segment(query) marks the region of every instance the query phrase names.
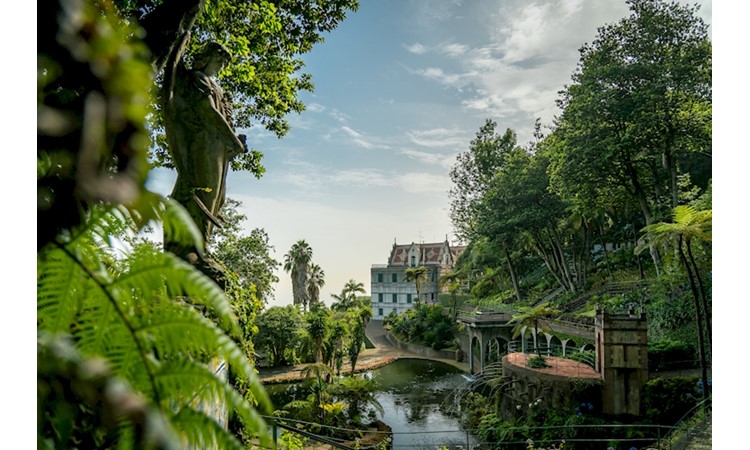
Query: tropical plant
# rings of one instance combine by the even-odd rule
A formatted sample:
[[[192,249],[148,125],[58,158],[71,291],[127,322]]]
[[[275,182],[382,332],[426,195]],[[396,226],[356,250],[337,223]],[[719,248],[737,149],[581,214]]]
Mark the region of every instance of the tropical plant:
[[[273,296],[273,285],[279,281],[274,272],[281,264],[270,255],[275,249],[269,242],[269,236],[263,228],[254,228],[249,235],[243,236],[241,223],[247,219],[246,215],[238,213],[242,203],[228,197],[220,213],[223,220],[223,226],[215,231],[212,236],[213,242],[208,244],[212,249],[214,257],[230,270],[236,274],[238,283],[246,290],[253,289],[255,294],[264,306]]]
[[[339,295],[331,294],[335,301],[331,304],[331,309],[335,311],[346,311],[352,308],[358,307],[357,297],[357,293],[365,294],[366,292],[363,283],[355,281],[354,279],[350,279],[346,284]]]
[[[112,386],[124,385],[144,407],[156,414],[172,430],[197,447],[216,445],[225,448],[242,448],[242,444],[226,429],[216,426],[205,405],[220,401],[231,413],[239,416],[252,434],[260,433],[262,439],[268,440],[265,424],[252,405],[256,403],[265,411],[269,410],[270,402],[244,352],[228,335],[239,337],[240,331],[228,298],[214,282],[174,255],[155,251],[138,251],[116,264],[106,256],[110,239],[126,230],[137,231],[141,215],[122,206],[92,207],[81,226],[62,234],[37,254],[37,329],[41,345],[38,350],[39,367],[48,367],[47,358],[55,357],[57,342],[70,342],[71,355],[80,354],[80,364],[89,367],[84,383],[69,386],[89,402],[82,402],[81,413],[64,413],[64,402],[56,401],[55,392],[60,384],[39,382],[48,387],[39,391],[39,405],[43,410],[38,439],[58,448],[72,446],[89,421],[85,413],[95,414],[92,393],[98,380],[112,379]],[[185,241],[200,240],[197,230],[182,207],[174,202],[153,196],[153,214],[164,220],[165,228],[175,238]],[[107,433],[94,434],[102,439],[96,446],[119,444],[127,447],[135,445],[137,422],[131,420]],[[249,398],[244,398],[214,372],[209,363],[217,359],[227,361],[233,371],[247,382]],[[99,367],[109,378],[98,378]]]
[[[307,288],[309,275],[308,271],[312,258],[313,251],[309,244],[303,240],[298,240],[284,256],[284,270],[291,273],[293,297],[293,304],[302,306],[304,311],[307,307],[309,298]]]
[[[332,386],[331,393],[338,399],[347,403],[347,414],[349,423],[358,424],[362,423],[362,416],[365,409],[371,407],[382,416],[384,413],[383,407],[378,401],[375,395],[378,387],[376,381],[372,378],[357,375],[340,379]]]
[[[311,264],[309,268],[309,277],[307,281],[307,291],[311,310],[313,309],[313,305],[317,305],[319,301],[320,290],[325,284],[325,274],[318,264]]]
[[[405,278],[407,282],[411,282],[415,283],[415,287],[417,295],[416,298],[416,303],[420,304],[421,299],[420,297],[421,289],[424,283],[428,282],[427,268],[423,266],[416,267],[410,267],[406,269],[405,274]]]
[[[644,227],[643,230],[652,245],[657,245],[672,241],[676,247],[680,262],[687,275],[694,302],[696,322],[698,337],[699,356],[701,365],[701,379],[706,383],[707,377],[707,349],[705,340],[707,335],[709,347],[711,340],[711,314],[706,294],[697,264],[693,255],[692,245],[693,241],[711,242],[711,224],[712,210],[697,211],[688,205],[681,205],[673,209],[673,223],[657,223]],[[703,393],[704,399],[708,399],[710,389],[705,389]]]
[[[257,319],[258,334],[254,338],[255,347],[260,350],[270,353],[273,365],[278,366],[285,362],[285,356],[288,351],[295,349],[298,343],[296,338],[299,330],[303,328],[303,319],[296,306],[288,305],[283,307],[278,306],[272,307],[260,314]]]
[[[548,331],[548,327],[543,320],[555,315],[560,314],[559,310],[546,303],[534,307],[530,306],[521,306],[518,313],[514,315],[508,323],[514,323],[513,334],[514,338],[520,336],[525,328],[533,327],[534,331],[534,340],[538,357],[542,358],[541,351],[541,347],[537,342],[539,330]]]
[[[324,345],[329,333],[331,313],[327,308],[320,307],[312,310],[305,316],[307,336],[311,339],[313,360],[317,363],[322,362]]]
[[[329,383],[333,376],[333,372],[327,365],[320,363],[313,363],[304,367],[301,373],[306,380],[306,383],[310,389],[314,398],[313,409],[319,420],[323,419],[324,411],[322,407],[329,395],[328,388]]]

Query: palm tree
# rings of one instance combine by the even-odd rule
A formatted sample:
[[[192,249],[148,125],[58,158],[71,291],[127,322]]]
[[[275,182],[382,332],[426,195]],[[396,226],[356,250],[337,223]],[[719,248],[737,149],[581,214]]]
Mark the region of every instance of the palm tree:
[[[539,331],[548,331],[548,327],[541,321],[544,319],[554,315],[560,314],[559,310],[546,303],[534,307],[528,306],[522,306],[518,308],[519,312],[513,316],[513,318],[507,323],[517,323],[513,330],[513,338],[518,337],[525,328],[534,327],[534,340],[537,341]],[[536,347],[538,356],[542,357],[540,347],[537,342]]]
[[[310,264],[308,271],[309,277],[307,281],[307,290],[309,301],[310,309],[319,302],[320,289],[325,285],[325,274],[318,264]]]
[[[372,378],[368,378],[361,376],[352,376],[340,380],[334,385],[333,394],[341,400],[345,401],[348,405],[347,412],[348,417],[351,423],[357,424],[361,422],[361,416],[364,408],[371,405],[382,417],[384,414],[384,409],[375,396],[377,389],[377,382]]]
[[[284,255],[284,265],[283,267],[286,272],[291,272],[293,297],[293,303],[296,305],[302,305],[303,309],[306,309],[308,301],[307,283],[308,275],[308,268],[312,258],[312,248],[303,240],[299,240],[293,245],[288,253]]]
[[[695,308],[697,329],[699,344],[699,355],[701,367],[701,376],[704,385],[703,394],[704,400],[708,398],[709,392],[707,381],[707,365],[706,346],[703,327],[705,322],[709,345],[711,345],[711,318],[705,291],[700,273],[692,251],[692,240],[711,242],[712,210],[697,211],[691,207],[684,204],[673,209],[673,223],[657,223],[646,226],[643,230],[649,239],[650,244],[654,246],[668,242],[675,242],[681,264],[687,273]]]
[[[308,365],[302,369],[301,373],[306,379],[310,380],[310,386],[314,399],[314,403],[313,410],[317,412],[318,419],[322,420],[323,414],[323,410],[322,406],[324,397],[328,395],[328,382],[333,376],[332,370],[326,365],[322,363],[316,363]]]
[[[354,376],[357,360],[365,339],[365,333],[366,327],[373,315],[373,311],[369,305],[361,302],[352,309],[350,313],[350,319],[354,322],[353,333],[348,350],[351,367],[351,375]]]
[[[455,320],[457,316],[457,295],[461,288],[464,276],[464,272],[455,271],[449,272],[443,275],[439,279],[439,283],[442,289],[446,289],[450,293],[451,297],[450,312]]]
[[[355,306],[357,298],[355,294],[359,293],[364,294],[366,293],[363,283],[350,279],[343,288],[340,295],[333,294],[331,295],[336,301],[331,304],[331,309],[335,311],[346,311]]]
[[[428,281],[427,276],[427,268],[423,266],[417,267],[411,267],[406,269],[406,282],[414,282],[417,294],[416,302],[418,306],[420,303],[420,296],[422,284]]]
[[[330,327],[330,311],[326,308],[316,308],[306,316],[307,325],[306,329],[311,341],[314,359],[316,363],[321,362],[323,349]]]

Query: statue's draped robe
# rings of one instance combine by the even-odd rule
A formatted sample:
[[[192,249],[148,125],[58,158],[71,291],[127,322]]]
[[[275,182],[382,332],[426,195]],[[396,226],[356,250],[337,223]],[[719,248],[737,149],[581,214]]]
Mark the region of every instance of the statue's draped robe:
[[[171,121],[171,126],[166,127],[168,143],[178,175],[171,197],[185,206],[201,232],[206,242],[210,238],[213,226],[218,223],[218,216],[225,199],[226,179],[230,159],[237,153],[236,144],[237,140],[231,127],[230,111],[226,108],[222,90],[209,76],[200,71],[180,68],[175,79],[173,94],[167,105],[167,120]],[[168,243],[167,249],[186,259],[190,259],[188,255],[196,249]]]

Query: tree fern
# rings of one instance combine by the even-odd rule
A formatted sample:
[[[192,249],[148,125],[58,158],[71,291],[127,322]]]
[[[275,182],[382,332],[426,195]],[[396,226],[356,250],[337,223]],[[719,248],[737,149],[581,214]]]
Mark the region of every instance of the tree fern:
[[[239,417],[249,431],[258,435],[264,445],[272,445],[264,423],[255,408],[270,412],[270,402],[245,354],[231,336],[239,336],[240,332],[229,301],[223,291],[209,278],[172,254],[155,251],[134,252],[121,262],[112,260],[108,252],[112,244],[111,238],[129,229],[136,230],[148,220],[161,218],[173,239],[189,242],[200,237],[183,208],[173,202],[149,197],[145,215],[121,206],[92,208],[81,226],[61,235],[51,244],[38,253],[37,302],[37,322],[40,335],[63,333],[72,336],[76,349],[85,358],[103,358],[113,376],[126,381],[133,390],[146,398],[151,406],[179,433],[184,444],[194,448],[242,448],[238,440],[204,411],[206,405],[220,404]],[[206,365],[213,358],[220,358],[228,363],[248,387],[250,398],[246,400]],[[118,428],[120,448],[127,448],[132,439],[132,427],[125,423]],[[70,445],[59,432],[46,436],[62,446]]]

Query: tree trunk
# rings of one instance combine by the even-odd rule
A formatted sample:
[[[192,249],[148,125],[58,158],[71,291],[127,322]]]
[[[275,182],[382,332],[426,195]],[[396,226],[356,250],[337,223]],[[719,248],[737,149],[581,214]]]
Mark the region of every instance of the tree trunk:
[[[609,253],[606,247],[606,242],[604,239],[604,231],[602,227],[600,227],[600,243],[602,246],[605,262],[607,273],[609,278],[612,279],[612,275],[611,266],[609,258]]]
[[[507,263],[510,276],[513,286],[517,301],[520,302],[522,301],[519,284],[515,269],[509,252],[506,244],[503,244],[502,247],[504,251]]]
[[[689,258],[694,270],[695,276],[697,280],[701,297],[704,316],[706,324],[706,329],[709,349],[712,345],[712,328],[711,309],[709,309],[705,288],[702,282],[702,278],[700,275],[698,267],[692,252],[691,242],[687,240],[686,245]]]
[[[536,248],[537,252],[542,258],[549,272],[555,279],[558,283],[565,291],[569,291],[568,287],[560,277],[554,269],[553,264],[543,245],[541,241],[541,237],[536,235],[532,234],[532,237],[534,241],[534,247]]]
[[[703,383],[703,390],[704,410],[707,410],[708,406],[707,402],[709,395],[709,387],[707,381],[707,363],[703,327],[703,320],[701,312],[701,306],[697,289],[692,271],[686,257],[682,246],[683,240],[682,236],[679,237],[679,253],[681,261],[688,275],[690,285],[695,307],[698,338],[699,344],[699,355],[701,370],[701,379]]]
[[[559,262],[560,271],[563,278],[568,285],[570,292],[576,292],[576,286],[571,275],[569,266],[562,244],[561,239],[556,229],[550,226],[550,244],[554,254]]]
[[[647,226],[651,225],[653,220],[647,198],[639,179],[636,170],[628,161],[626,169],[631,181],[635,196],[637,200]],[[660,257],[657,248],[653,243],[649,243],[649,249],[654,265],[657,277],[660,275]]]

